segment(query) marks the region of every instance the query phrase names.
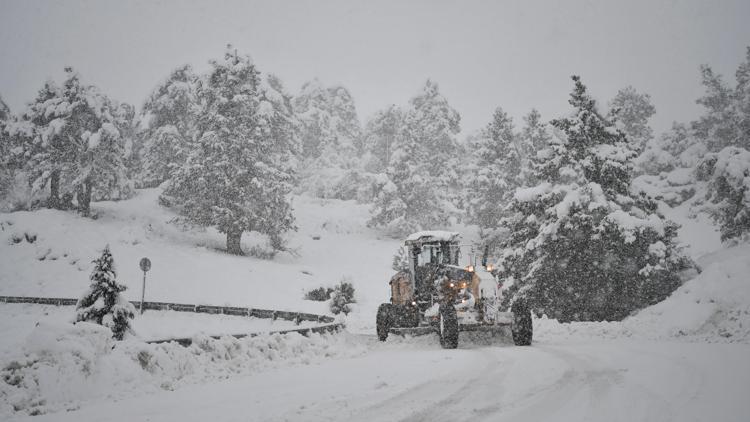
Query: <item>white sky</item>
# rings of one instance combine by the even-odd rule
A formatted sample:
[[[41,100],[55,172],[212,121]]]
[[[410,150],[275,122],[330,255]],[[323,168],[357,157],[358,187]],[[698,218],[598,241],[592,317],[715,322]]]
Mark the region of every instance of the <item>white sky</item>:
[[[203,71],[208,59],[221,57],[227,42],[253,57],[260,70],[277,74],[293,94],[305,81],[317,76],[325,85],[342,84],[353,93],[361,120],[390,103],[405,104],[429,77],[438,82],[444,95],[461,114],[464,134],[485,126],[497,105],[509,112],[520,126],[520,117],[536,106],[547,120],[567,112],[572,73],[580,74],[592,93],[601,101],[609,101],[618,89],[629,84],[650,94],[658,112],[651,123],[659,133],[676,121],[689,121],[701,111],[694,101],[702,94],[697,66],[708,62],[730,82],[750,43],[750,1],[491,1],[167,1],[106,1],[102,0],[28,1],[0,0],[0,94],[14,111],[30,101],[46,79],[61,80],[64,66],[73,65],[87,82],[95,84],[112,97],[140,106],[149,93],[174,68],[186,62]]]

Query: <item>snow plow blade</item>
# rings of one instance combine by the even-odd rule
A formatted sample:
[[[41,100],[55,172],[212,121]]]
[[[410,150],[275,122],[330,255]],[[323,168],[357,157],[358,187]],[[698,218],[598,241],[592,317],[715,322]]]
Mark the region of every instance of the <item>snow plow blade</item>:
[[[509,324],[459,324],[459,332],[480,332],[503,333],[507,331]],[[421,326],[417,327],[390,328],[389,333],[403,336],[407,335],[414,336],[433,334],[438,332],[437,328],[432,326]]]

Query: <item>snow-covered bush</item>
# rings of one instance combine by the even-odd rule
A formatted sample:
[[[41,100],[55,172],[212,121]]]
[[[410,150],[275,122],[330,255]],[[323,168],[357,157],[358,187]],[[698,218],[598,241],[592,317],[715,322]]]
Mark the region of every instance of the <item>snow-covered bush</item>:
[[[76,321],[92,322],[110,328],[115,339],[122,340],[125,333],[130,330],[130,319],[134,318],[135,307],[120,294],[127,288],[117,282],[114,261],[108,246],[103,251],[101,257],[94,261],[95,267],[90,276],[91,284],[88,290],[79,300],[76,306]]]
[[[498,268],[507,285],[512,285],[506,300],[525,299],[535,311],[564,321],[579,320],[615,320],[624,318],[633,311],[662,300],[680,284],[678,271],[687,264],[674,244],[677,226],[656,213],[656,203],[648,197],[631,190],[632,160],[635,154],[625,135],[599,114],[595,103],[578,77],[574,77],[575,88],[570,101],[575,110],[570,117],[551,122],[558,132],[548,151],[539,155],[534,167],[539,185],[517,190],[509,208],[510,216],[503,220],[503,225],[509,229],[509,237],[503,242],[504,250]]]
[[[304,300],[318,301],[323,302],[329,300],[334,289],[329,287],[322,287],[322,286],[315,289],[306,292],[304,296]]]
[[[704,206],[712,215],[720,226],[722,240],[737,239],[750,233],[750,152],[742,148],[732,147],[727,147],[715,154],[708,154],[699,167],[700,175],[708,180],[709,185],[706,199],[710,202]]]
[[[355,291],[353,285],[349,282],[342,280],[339,284],[334,287],[331,297],[330,311],[334,314],[338,314],[342,313],[347,314],[351,311],[349,304],[357,302],[354,297]]]

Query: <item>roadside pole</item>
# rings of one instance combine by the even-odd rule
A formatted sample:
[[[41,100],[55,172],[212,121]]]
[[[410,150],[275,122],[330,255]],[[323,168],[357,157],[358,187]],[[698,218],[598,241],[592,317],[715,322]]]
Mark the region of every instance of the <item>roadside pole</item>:
[[[146,273],[150,270],[151,266],[151,262],[149,258],[145,257],[140,260],[140,267],[143,273],[142,296],[140,306],[140,314],[143,314],[144,308],[145,293],[146,277]]]

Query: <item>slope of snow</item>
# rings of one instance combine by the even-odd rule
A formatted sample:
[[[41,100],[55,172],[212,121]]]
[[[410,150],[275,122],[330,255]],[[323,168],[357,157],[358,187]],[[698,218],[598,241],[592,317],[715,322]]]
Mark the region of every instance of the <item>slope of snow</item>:
[[[146,190],[131,201],[96,203],[97,220],[83,219],[69,213],[43,211],[0,215],[0,294],[76,297],[88,284],[90,261],[98,255],[98,243],[109,243],[119,267],[119,279],[129,286],[128,299],[139,299],[141,275],[137,260],[148,255],[154,263],[147,286],[147,300],[239,305],[327,313],[326,303],[303,301],[303,291],[347,278],[355,285],[358,302],[346,320],[351,331],[368,335],[339,334],[334,336],[264,335],[250,339],[207,339],[214,329],[263,329],[262,322],[205,315],[186,317],[148,313],[133,322],[141,338],[179,330],[195,337],[193,346],[186,348],[173,344],[149,345],[136,338],[114,344],[107,330],[89,324],[67,325],[66,308],[0,304],[0,334],[11,341],[0,357],[0,419],[21,420],[34,413],[49,413],[33,420],[291,420],[467,420],[474,421],[595,420],[745,420],[750,411],[746,398],[750,377],[750,244],[722,248],[716,231],[702,215],[691,219],[687,205],[663,211],[682,226],[679,239],[704,271],[663,301],[621,322],[561,324],[550,319],[535,319],[534,345],[518,348],[505,341],[462,333],[459,350],[442,350],[435,336],[392,338],[381,344],[372,335],[377,304],[387,301],[391,259],[399,244],[365,228],[368,208],[352,202],[295,197],[298,230],[289,240],[296,253],[278,255],[273,261],[224,255],[222,236],[212,230],[182,230],[166,222],[175,216],[156,204],[158,190]],[[246,235],[244,249],[263,245],[262,238]]]
[[[293,252],[280,254],[273,260],[231,256],[221,252],[226,238],[211,228],[182,230],[178,225],[168,223],[176,216],[157,204],[159,189],[140,190],[135,198],[118,202],[100,202],[92,204],[92,213],[97,216],[96,220],[79,217],[75,213],[49,210],[0,214],[0,295],[14,295],[60,297],[78,297],[88,286],[92,262],[106,244],[110,245],[118,272],[118,280],[127,286],[126,298],[139,301],[143,274],[137,264],[144,255],[152,260],[152,269],[147,275],[146,300],[203,304],[244,306],[328,314],[327,304],[303,300],[304,292],[320,286],[332,286],[345,279],[354,284],[357,303],[349,325],[366,330],[374,329],[375,308],[389,298],[388,280],[392,274],[391,261],[400,241],[379,238],[378,234],[367,229],[365,223],[369,217],[368,207],[349,201],[325,200],[302,196],[294,197],[295,214],[299,231],[290,234],[289,244]],[[246,235],[242,238],[245,252],[254,247],[263,248],[265,244],[261,236]]]

